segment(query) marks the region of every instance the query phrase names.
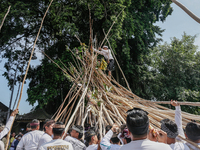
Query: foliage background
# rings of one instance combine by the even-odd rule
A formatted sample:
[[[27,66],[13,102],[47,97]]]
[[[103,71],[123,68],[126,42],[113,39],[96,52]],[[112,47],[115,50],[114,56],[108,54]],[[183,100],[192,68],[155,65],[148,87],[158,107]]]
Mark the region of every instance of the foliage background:
[[[50,8],[49,12],[44,22],[36,48],[37,53],[43,51],[54,60],[61,65],[59,59],[66,64],[73,61],[70,53],[66,51],[65,45],[72,47],[78,47],[79,43],[74,36],[75,34],[79,36],[83,43],[89,44],[89,16],[88,5],[90,7],[93,24],[94,35],[97,36],[99,42],[104,38],[103,29],[107,32],[109,28],[121,10],[125,7],[124,11],[117,20],[110,34],[110,42],[118,60],[123,70],[133,92],[142,98],[154,100],[168,100],[173,99],[193,101],[198,101],[199,93],[198,84],[199,86],[199,76],[198,59],[199,55],[194,44],[195,37],[191,37],[184,34],[182,40],[173,39],[171,44],[157,45],[162,39],[157,37],[162,35],[163,30],[154,24],[159,21],[165,21],[168,15],[172,13],[171,0],[119,0],[115,1],[111,0],[67,0],[55,0]],[[18,71],[17,82],[14,84],[19,84],[24,72],[28,58],[42,18],[49,3],[49,0],[36,0],[32,1],[22,0],[16,0],[6,1],[4,0],[0,2],[0,19],[2,20],[9,5],[12,5],[11,10],[5,22],[0,35],[0,41],[1,57],[7,60],[5,67],[7,71],[4,75],[8,81],[8,86],[11,87],[14,81],[13,76],[16,67]],[[31,66],[28,75],[29,84],[27,101],[32,105],[37,101],[40,107],[42,107],[49,113],[53,113],[62,101],[70,88],[71,84],[65,77],[61,71],[44,56],[38,66]],[[119,83],[125,86],[124,80],[117,67],[113,74]],[[194,113],[198,113],[198,109],[185,107],[184,110]]]

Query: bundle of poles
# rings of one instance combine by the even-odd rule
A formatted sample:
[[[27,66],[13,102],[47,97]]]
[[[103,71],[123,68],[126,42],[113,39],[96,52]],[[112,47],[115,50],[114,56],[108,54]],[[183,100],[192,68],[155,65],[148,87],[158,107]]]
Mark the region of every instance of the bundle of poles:
[[[85,124],[89,124],[92,126],[97,126],[101,137],[105,134],[105,125],[111,125],[114,123],[118,124],[119,126],[126,123],[126,112],[130,109],[135,107],[140,108],[146,110],[149,114],[150,124],[155,128],[160,128],[160,121],[163,119],[168,118],[174,121],[175,111],[162,106],[157,104],[168,104],[171,102],[158,102],[146,100],[139,97],[132,93],[124,74],[119,65],[115,57],[114,57],[117,64],[120,70],[127,85],[127,89],[121,85],[113,78],[108,78],[106,74],[99,67],[97,59],[97,56],[90,47],[83,46],[83,52],[77,55],[72,51],[71,51],[74,57],[74,63],[70,63],[70,68],[65,67],[65,64],[63,64],[64,68],[61,67],[56,63],[47,55],[42,51],[43,54],[47,57],[60,68],[69,80],[73,82],[73,85],[62,103],[57,111],[54,115],[52,119],[56,121],[60,121],[64,122],[66,126],[65,131],[67,131],[72,125],[77,124],[84,126]],[[28,72],[30,63],[38,37],[47,13],[53,1],[51,1],[45,13],[43,18],[36,38],[34,44],[22,84],[20,95],[17,106],[17,110],[18,109],[21,99],[23,88],[24,83]],[[182,112],[182,121],[184,129],[186,124],[192,120],[200,121],[200,120],[198,115],[195,115],[184,112]],[[115,23],[116,19],[111,26],[103,41],[100,45],[101,47],[105,39],[111,48],[110,44],[107,37],[111,29]],[[181,102],[181,105],[200,106],[200,103]],[[92,45],[92,26],[91,15],[90,18],[90,45]],[[198,145],[182,137],[179,138],[186,141],[198,148]],[[10,10],[10,6],[1,24],[0,29],[1,30],[5,19]],[[9,141],[10,134],[12,126],[6,139]],[[124,9],[123,9],[116,18],[122,13]],[[8,148],[8,141],[5,147]],[[94,48],[97,43],[92,46]]]
[[[112,77],[111,79],[107,76],[105,72],[100,69],[97,57],[93,50],[86,46],[82,46],[82,52],[75,54],[72,49],[71,51],[74,57],[74,64],[70,63],[70,67],[63,68],[65,72],[66,77],[74,83],[64,100],[55,114],[54,113],[53,119],[56,121],[60,121],[64,122],[66,126],[65,130],[68,131],[69,128],[75,124],[85,126],[83,125],[89,124],[97,127],[101,137],[105,135],[105,126],[115,123],[119,125],[126,124],[126,112],[130,109],[135,107],[140,108],[148,112],[151,126],[155,128],[160,128],[161,124],[160,121],[167,118],[171,120],[175,121],[175,111],[166,107],[159,105],[157,101],[152,101],[143,99],[139,97],[126,88],[121,85]],[[182,118],[183,128],[185,128],[186,124],[192,120],[200,121],[200,117],[197,115],[182,112]],[[195,103],[181,102],[182,105],[196,105]],[[168,104],[170,102],[159,102]],[[196,144],[192,143],[196,146]]]

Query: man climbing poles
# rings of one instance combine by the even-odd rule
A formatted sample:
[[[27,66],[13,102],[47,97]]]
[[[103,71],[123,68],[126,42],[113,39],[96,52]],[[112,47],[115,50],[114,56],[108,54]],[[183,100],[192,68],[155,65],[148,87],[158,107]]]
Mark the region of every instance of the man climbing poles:
[[[114,67],[114,59],[111,53],[111,50],[107,48],[109,47],[107,46],[103,46],[103,48],[99,48],[99,50],[94,49],[95,52],[100,54],[104,56],[106,61],[107,61],[108,65],[107,67],[108,71],[108,75],[111,80],[111,71],[113,71]]]

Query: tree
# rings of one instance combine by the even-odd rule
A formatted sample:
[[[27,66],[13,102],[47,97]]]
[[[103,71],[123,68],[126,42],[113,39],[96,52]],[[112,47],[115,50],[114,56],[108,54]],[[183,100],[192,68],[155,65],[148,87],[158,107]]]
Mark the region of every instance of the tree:
[[[162,101],[168,101],[171,99],[182,101],[189,101],[198,102],[200,97],[199,86],[200,81],[199,54],[200,54],[197,50],[198,47],[194,45],[194,41],[196,36],[189,36],[184,33],[181,40],[174,38],[172,39],[170,44],[165,43],[164,45],[160,45],[152,50],[150,58],[152,62],[150,66],[150,70],[154,76],[154,84],[153,81],[150,88],[154,96],[150,98]],[[193,113],[199,114],[199,107],[195,107],[197,108],[182,106],[184,110],[188,112]]]
[[[148,68],[145,61],[148,57],[149,49],[156,45],[156,43],[162,39],[156,38],[156,34],[161,35],[162,31],[159,27],[154,25],[155,22],[160,20],[164,21],[167,16],[171,14],[172,10],[170,6],[171,0],[165,0],[156,1],[146,0],[138,0],[134,1],[126,0],[119,0],[115,1],[111,0],[104,1],[98,0],[83,0],[79,1],[75,0],[70,0],[66,1],[54,1],[44,22],[43,27],[38,40],[36,50],[45,52],[48,56],[61,65],[60,60],[66,64],[73,59],[66,50],[65,44],[71,48],[79,46],[79,41],[73,36],[75,35],[79,36],[83,43],[89,44],[89,9],[90,9],[93,27],[93,39],[96,35],[100,43],[104,37],[103,29],[107,32],[114,20],[116,22],[111,31],[109,40],[114,51],[117,55],[117,59],[121,65],[133,91],[135,93],[144,98],[148,97],[147,93],[143,92],[146,87],[145,79],[148,75]],[[3,51],[14,52],[14,44],[18,43],[22,44],[23,38],[24,38],[30,42],[35,38],[41,20],[48,5],[49,1],[45,0],[28,1],[26,0],[17,0],[15,1],[4,1],[1,3],[6,9],[8,4],[12,6],[10,12],[2,29],[1,39],[5,39],[0,44]],[[44,56],[39,66],[31,67],[28,76],[30,81],[27,100],[33,105],[37,100],[40,106],[42,107],[48,104],[58,105],[66,93],[71,84],[63,77],[63,73]],[[124,10],[116,21],[116,16],[125,8]],[[14,33],[8,35],[10,27]],[[123,85],[123,79],[118,81]],[[119,80],[123,77],[119,75]],[[112,74],[115,76],[118,74]]]

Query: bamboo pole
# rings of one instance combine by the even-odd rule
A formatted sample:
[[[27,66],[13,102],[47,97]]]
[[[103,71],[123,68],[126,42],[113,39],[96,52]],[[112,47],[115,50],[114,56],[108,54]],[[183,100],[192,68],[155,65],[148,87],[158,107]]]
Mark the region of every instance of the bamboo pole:
[[[32,49],[30,57],[28,63],[25,75],[22,83],[20,95],[17,106],[16,110],[17,109],[19,108],[19,106],[21,100],[23,89],[24,84],[26,79],[30,64],[30,62],[32,58],[34,52],[35,46],[41,30],[44,20],[49,9],[53,1],[54,0],[51,0],[51,1],[43,17],[39,30],[33,46],[33,49]],[[7,142],[5,148],[6,149],[8,148],[8,144],[10,136],[10,134],[14,121],[16,116],[15,116],[10,129],[9,133],[7,135]]]
[[[10,10],[11,6],[9,6],[7,12],[4,17],[1,23],[0,28],[0,32],[1,30],[1,29],[8,14]]]
[[[193,19],[197,22],[200,23],[200,18],[195,15],[186,7],[182,4],[176,0],[172,0],[172,2],[173,2],[178,6],[184,11]]]
[[[103,30],[104,34],[107,41],[109,45],[111,51],[116,63],[117,63],[118,66],[121,72],[124,79],[129,90],[130,91],[131,91],[130,87],[126,78],[118,62],[112,49],[109,41],[105,34],[104,28]]]

